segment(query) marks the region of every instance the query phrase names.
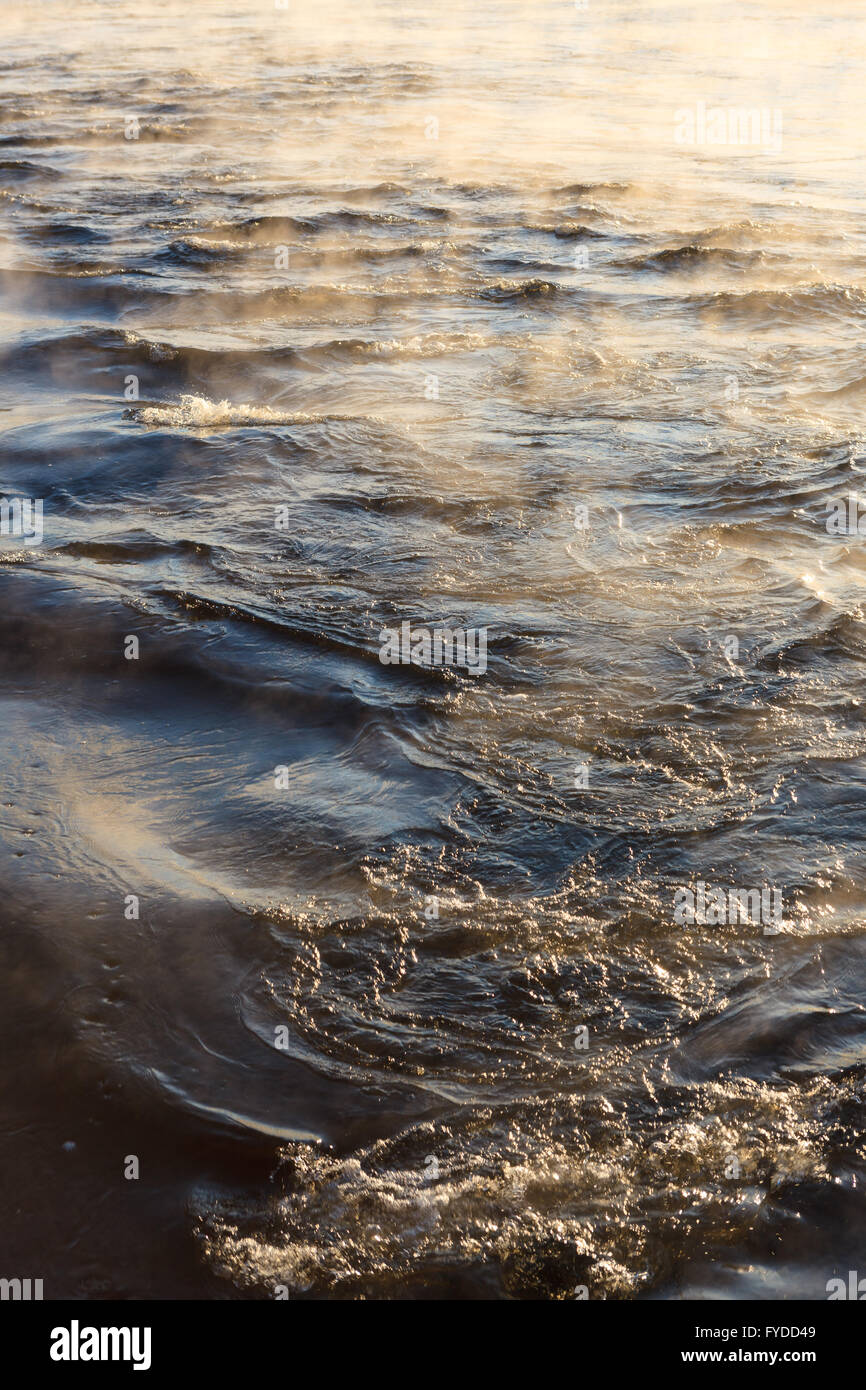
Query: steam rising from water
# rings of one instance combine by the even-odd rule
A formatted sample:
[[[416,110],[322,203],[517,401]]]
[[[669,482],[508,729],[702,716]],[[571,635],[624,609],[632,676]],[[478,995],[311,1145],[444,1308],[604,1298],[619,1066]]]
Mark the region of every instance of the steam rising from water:
[[[28,1060],[8,1086],[6,1125],[16,1136],[14,1238],[26,1252],[63,1232],[52,1294],[304,1296],[821,1297],[862,1248],[863,961],[863,563],[858,534],[829,535],[827,502],[858,493],[864,466],[861,28],[854,12],[768,2],[738,7],[491,3],[408,10],[397,3],[300,6],[58,3],[4,8],[0,169],[3,493],[45,499],[45,542],[35,550],[4,536],[0,573],[6,876],[2,1013]],[[380,632],[404,622],[488,630],[487,672],[381,665]],[[785,928],[771,936],[754,923],[675,925],[674,891],[695,882],[783,891]],[[706,109],[781,112],[781,145],[678,143],[676,130]],[[149,1163],[135,1212],[109,1174],[139,1148]],[[118,1266],[116,1229],[143,1251],[134,1272]]]

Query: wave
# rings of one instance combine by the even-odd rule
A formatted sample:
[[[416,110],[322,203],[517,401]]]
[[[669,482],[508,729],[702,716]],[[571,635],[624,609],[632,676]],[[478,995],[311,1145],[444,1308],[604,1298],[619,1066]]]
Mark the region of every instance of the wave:
[[[478,291],[478,297],[500,303],[507,303],[519,300],[549,300],[561,293],[561,289],[551,281],[537,278],[524,281],[512,280],[503,280],[487,286]]]
[[[65,177],[63,171],[53,166],[37,163],[24,159],[18,160],[0,160],[0,181],[21,179],[42,178],[60,179]]]
[[[297,234],[313,234],[332,229],[352,229],[360,227],[381,228],[403,227],[419,225],[418,218],[402,214],[348,208],[316,214],[309,217],[300,217],[276,214],[253,217],[235,223],[223,224],[214,227],[214,231],[224,231],[233,236],[270,243],[279,238]]]
[[[817,315],[837,318],[862,318],[866,313],[866,289],[830,283],[820,283],[791,289],[761,288],[740,291],[728,290],[685,296],[670,302],[714,314],[731,321],[740,321],[772,327],[784,323],[791,326],[805,325]]]
[[[491,340],[486,335],[476,332],[433,332],[412,335],[405,338],[365,339],[334,339],[322,344],[304,348],[301,355],[306,360],[329,357],[344,358],[354,360],[440,357],[456,353],[473,352],[483,349],[489,345]]]
[[[211,240],[191,235],[173,241],[167,246],[154,253],[153,260],[156,264],[163,263],[177,266],[200,267],[223,263],[246,254],[246,246],[227,239],[219,240]]]
[[[571,221],[557,223],[527,224],[527,230],[536,231],[553,236],[562,240],[572,240],[603,239],[605,234],[582,223]]]
[[[756,664],[759,668],[777,670],[786,664],[808,666],[819,660],[862,663],[866,658],[866,621],[860,609],[841,613],[809,632],[787,637],[766,647],[758,657]]]
[[[417,259],[430,254],[452,258],[464,254],[455,242],[419,240],[394,242],[360,243],[350,246],[329,246],[321,250],[302,243],[291,248],[292,265],[307,267],[347,265],[352,266],[368,262],[376,264],[403,259]],[[195,268],[205,267],[239,259],[250,254],[250,239],[233,240],[229,238],[218,239],[190,234],[175,240],[152,255],[153,263]]]
[[[111,239],[107,233],[81,223],[58,222],[42,223],[25,229],[24,233],[29,239],[41,244],[45,242],[58,242],[62,244],[84,245],[109,243]]]
[[[197,395],[183,394],[177,403],[135,406],[124,412],[127,417],[147,426],[209,430],[261,425],[271,426],[322,423],[330,421],[352,421],[363,417],[348,415],[281,411],[268,405],[234,404],[227,400],[215,401]]]
[[[689,243],[681,246],[667,248],[654,252],[618,260],[615,264],[626,269],[655,271],[660,273],[682,270],[692,270],[718,266],[737,271],[742,271],[766,263],[767,254],[759,250],[737,251],[725,247],[704,245],[700,243]]]
[[[866,375],[855,377],[836,388],[824,390],[817,390],[809,393],[810,399],[831,401],[835,399],[843,400],[860,396],[866,389]]]
[[[167,286],[154,270],[126,266],[81,265],[52,268],[20,265],[0,271],[0,293],[24,313],[68,311],[116,320],[128,312],[168,314],[175,325],[218,325],[270,318],[284,319],[290,314],[306,322],[351,322],[354,316],[365,321],[379,313],[443,299],[451,291],[435,286],[352,285],[329,281],[313,285],[283,284],[254,288],[209,287],[190,294],[187,285]]]
[[[557,187],[552,190],[553,196],[565,196],[593,194],[598,192],[609,193],[626,193],[636,190],[636,185],[629,182],[605,181],[573,183]]]
[[[433,332],[397,338],[338,338],[306,343],[303,347],[251,345],[247,347],[209,348],[150,339],[130,331],[92,325],[78,331],[21,341],[0,356],[0,365],[7,375],[29,374],[85,384],[90,374],[114,367],[120,375],[130,368],[149,369],[152,382],[157,368],[168,384],[199,383],[237,380],[240,374],[253,376],[259,369],[313,370],[329,362],[365,362],[437,358],[479,351],[489,345],[490,337],[477,332]]]

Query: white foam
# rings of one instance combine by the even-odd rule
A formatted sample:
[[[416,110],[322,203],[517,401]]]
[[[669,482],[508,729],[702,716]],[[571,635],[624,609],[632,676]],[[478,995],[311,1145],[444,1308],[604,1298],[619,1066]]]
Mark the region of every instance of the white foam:
[[[212,429],[239,426],[265,424],[270,425],[313,422],[323,417],[274,410],[268,406],[257,406],[246,403],[234,404],[226,399],[216,402],[202,396],[183,394],[178,403],[143,407],[136,411],[136,418],[145,425]]]

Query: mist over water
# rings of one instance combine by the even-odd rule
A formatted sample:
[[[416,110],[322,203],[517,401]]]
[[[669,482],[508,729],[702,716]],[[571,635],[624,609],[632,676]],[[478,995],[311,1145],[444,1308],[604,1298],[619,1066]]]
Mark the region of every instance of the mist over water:
[[[825,1299],[827,1280],[862,1263],[866,1022],[863,540],[828,528],[828,509],[863,489],[866,316],[862,25],[857,7],[786,4],[401,4],[52,0],[0,12],[0,496],[43,500],[43,537],[0,536],[0,837],[4,866],[0,967],[2,1268],[45,1278],[45,1297],[406,1297]],[[382,663],[380,634],[403,625],[487,631],[486,670]],[[783,912],[770,920],[675,920],[677,892],[780,892]],[[725,143],[706,138],[710,112],[724,112]]]

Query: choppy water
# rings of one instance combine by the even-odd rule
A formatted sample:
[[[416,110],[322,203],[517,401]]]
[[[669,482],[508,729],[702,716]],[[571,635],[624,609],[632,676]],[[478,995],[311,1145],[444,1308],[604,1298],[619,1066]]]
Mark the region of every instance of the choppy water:
[[[4,536],[0,572],[3,1126],[2,1273],[45,1277],[45,1296],[331,1296],[694,1297],[824,1298],[827,1279],[862,1262],[866,1034],[862,539],[827,534],[828,504],[862,488],[866,326],[861,21],[854,4],[632,5],[315,5],[68,2],[3,10],[0,123],[2,494],[45,500],[42,545]],[[382,665],[379,633],[402,622],[488,629],[487,672]],[[675,890],[697,884],[782,890],[784,926],[676,924]],[[702,103],[782,113],[782,147],[679,146],[675,113]]]

